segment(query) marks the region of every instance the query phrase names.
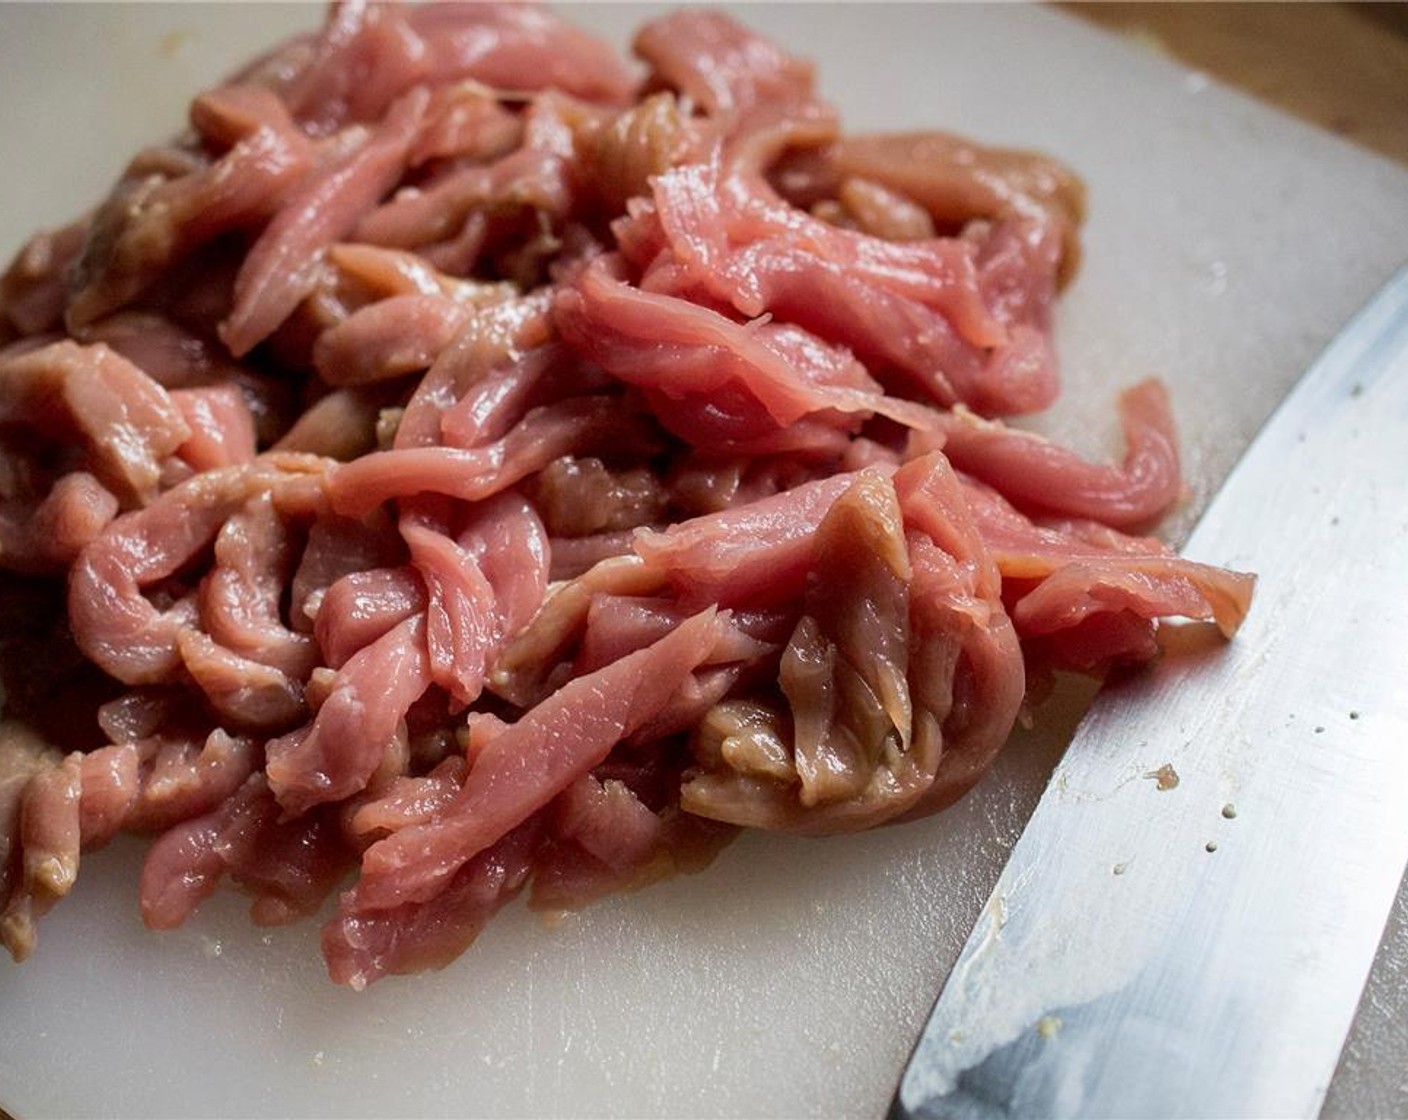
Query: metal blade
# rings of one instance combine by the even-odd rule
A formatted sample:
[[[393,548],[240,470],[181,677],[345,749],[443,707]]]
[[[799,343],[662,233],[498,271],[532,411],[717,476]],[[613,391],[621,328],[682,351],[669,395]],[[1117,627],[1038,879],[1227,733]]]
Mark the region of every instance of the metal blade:
[[[1232,643],[1196,641],[1203,628],[1178,629],[1188,648],[1100,694],[1056,772],[950,976],[899,1085],[893,1117],[1081,1116],[1314,1117],[1323,1101],[1408,857],[1408,273],[1405,268],[1348,326],[1275,413],[1213,502],[1184,551],[1190,557],[1259,574],[1251,615]]]

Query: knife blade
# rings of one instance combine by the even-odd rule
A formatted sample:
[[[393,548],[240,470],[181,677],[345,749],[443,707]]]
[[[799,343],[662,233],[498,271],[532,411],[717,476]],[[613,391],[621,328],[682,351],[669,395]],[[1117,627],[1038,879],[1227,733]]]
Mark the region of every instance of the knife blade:
[[[1183,550],[1191,558],[1258,573],[1257,597],[1240,633],[1229,643],[1204,639],[1205,627],[1165,630],[1181,651],[1101,692],[1076,732],[947,980],[900,1081],[890,1117],[1315,1116],[1323,1102],[1408,858],[1408,468],[1408,271],[1406,266],[1351,321],[1277,409],[1214,499]]]

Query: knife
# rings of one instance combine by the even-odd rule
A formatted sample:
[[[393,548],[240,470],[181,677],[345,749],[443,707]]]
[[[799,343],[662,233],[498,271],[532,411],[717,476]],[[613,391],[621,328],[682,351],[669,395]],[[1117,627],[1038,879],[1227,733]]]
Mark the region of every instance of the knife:
[[[1349,324],[1275,412],[1212,502],[1183,551],[1192,558],[1259,574],[1253,609],[1233,642],[1206,640],[1204,627],[1166,628],[1180,653],[1101,691],[1056,770],[948,978],[900,1081],[889,1117],[1314,1117],[1321,1107],[1408,859],[1408,271],[1405,266]]]

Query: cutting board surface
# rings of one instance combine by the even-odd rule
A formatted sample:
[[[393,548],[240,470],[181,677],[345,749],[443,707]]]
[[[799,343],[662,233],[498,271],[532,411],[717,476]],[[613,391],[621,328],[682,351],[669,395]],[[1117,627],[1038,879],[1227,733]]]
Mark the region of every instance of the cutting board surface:
[[[141,846],[122,842],[85,860],[76,893],[43,922],[37,955],[21,969],[0,964],[0,1104],[18,1116],[881,1115],[912,1041],[1071,730],[1071,716],[1055,711],[1036,733],[1018,733],[994,772],[960,806],[937,818],[864,836],[822,841],[746,836],[705,873],[604,903],[549,930],[519,907],[503,913],[465,957],[442,973],[387,981],[360,995],[333,987],[321,972],[315,924],[269,932],[250,927],[241,898],[223,893],[182,930],[158,936],[141,928],[135,901]],[[1116,451],[1111,399],[1119,387],[1153,373],[1169,382],[1181,428],[1190,499],[1164,528],[1178,540],[1276,402],[1354,309],[1408,256],[1408,173],[1212,85],[1201,77],[1049,12],[1022,6],[748,6],[742,17],[817,62],[823,88],[855,130],[943,127],[993,142],[1043,148],[1070,162],[1091,188],[1085,264],[1058,317],[1066,396],[1042,426],[1096,455]],[[0,252],[8,256],[36,226],[59,223],[100,197],[135,148],[176,131],[189,95],[274,40],[318,20],[308,7],[0,7]],[[1333,1114],[1402,1113],[1408,1108],[1408,1029],[1393,1011],[1408,1008],[1408,926],[1400,904],[1328,1107]],[[568,15],[621,43],[656,7],[575,6]],[[1160,765],[1130,744],[1131,774]]]

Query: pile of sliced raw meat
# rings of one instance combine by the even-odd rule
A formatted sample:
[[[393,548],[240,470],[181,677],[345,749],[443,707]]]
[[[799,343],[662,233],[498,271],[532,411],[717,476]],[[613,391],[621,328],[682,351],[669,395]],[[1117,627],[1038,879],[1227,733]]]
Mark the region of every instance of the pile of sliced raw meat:
[[[1128,457],[1099,466],[1000,420],[1046,407],[1058,391],[1050,337],[1052,298],[1076,265],[1081,184],[1053,161],[936,134],[847,138],[813,87],[812,68],[722,15],[692,8],[644,26],[634,44],[643,70],[544,10],[515,5],[392,7],[345,3],[319,33],[290,42],[194,101],[180,141],[141,152],[95,212],[24,246],[0,285],[0,584],[6,718],[0,736],[0,935],[16,959],[32,950],[35,920],[73,887],[81,854],[124,830],[153,836],[139,891],[144,920],[158,930],[181,924],[224,879],[250,892],[259,924],[311,916],[342,886],[322,940],[332,977],[350,985],[446,963],[515,895],[553,911],[706,865],[743,825],[813,834],[860,829],[941,810],[978,780],[1049,673],[1152,658],[1158,617],[1212,619],[1230,635],[1247,609],[1251,578],[1184,561],[1143,535],[1181,491],[1168,400],[1153,382],[1120,398]]]

